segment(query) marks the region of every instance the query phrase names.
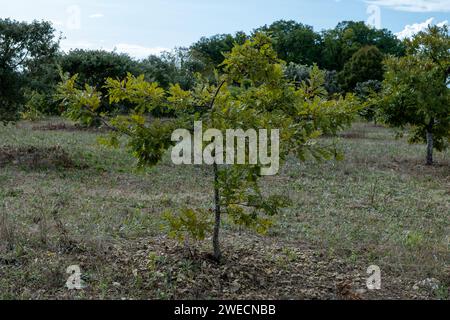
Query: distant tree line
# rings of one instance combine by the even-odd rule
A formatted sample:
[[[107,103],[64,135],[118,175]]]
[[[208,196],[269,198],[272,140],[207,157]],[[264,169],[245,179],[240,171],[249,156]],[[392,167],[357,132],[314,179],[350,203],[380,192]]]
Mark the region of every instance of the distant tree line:
[[[374,29],[361,22],[348,21],[339,23],[334,29],[317,32],[310,26],[293,21],[280,21],[255,29],[250,35],[242,32],[204,37],[188,48],[178,48],[158,56],[152,55],[142,60],[136,60],[125,54],[100,50],[74,50],[67,53],[61,52],[59,48],[60,38],[55,35],[55,31],[49,22],[34,22],[29,24],[8,19],[0,19],[0,118],[5,121],[16,119],[21,111],[55,115],[64,111],[54,97],[55,88],[61,77],[61,73],[78,74],[79,80],[104,91],[105,78],[125,78],[129,72],[135,76],[143,74],[146,80],[158,82],[161,87],[168,88],[171,83],[178,83],[184,89],[190,89],[194,86],[197,72],[206,77],[214,78],[214,70],[221,70],[224,59],[224,53],[230,52],[236,44],[241,45],[255,33],[264,32],[273,38],[274,48],[280,58],[287,62],[286,75],[299,83],[307,78],[314,63],[326,72],[326,87],[330,94],[356,91],[356,87],[377,87],[378,83],[383,80],[383,60],[385,55],[404,56],[406,46],[389,31],[385,29],[380,30]],[[120,110],[127,106],[118,106]]]

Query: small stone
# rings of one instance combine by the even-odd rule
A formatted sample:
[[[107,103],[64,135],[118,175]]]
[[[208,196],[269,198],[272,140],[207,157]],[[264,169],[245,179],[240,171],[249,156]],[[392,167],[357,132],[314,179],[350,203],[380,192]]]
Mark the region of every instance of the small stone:
[[[418,290],[421,288],[428,290],[435,290],[439,289],[440,285],[440,281],[434,278],[428,278],[426,279],[425,279],[416,283],[413,287],[414,290]]]
[[[367,293],[367,290],[365,289],[358,289],[357,288],[356,293],[362,295]]]
[[[239,283],[237,282],[239,281],[234,281],[232,284],[230,289],[232,293],[235,293],[239,291],[241,287]]]

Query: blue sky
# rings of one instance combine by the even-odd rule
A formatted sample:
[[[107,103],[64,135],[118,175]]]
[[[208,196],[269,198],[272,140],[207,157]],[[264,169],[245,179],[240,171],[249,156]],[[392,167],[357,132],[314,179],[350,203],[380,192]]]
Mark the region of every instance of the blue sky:
[[[438,24],[450,20],[450,0],[271,0],[150,0],[0,0],[0,17],[30,21],[34,19],[52,20],[57,30],[62,32],[65,38],[62,43],[63,49],[78,48],[100,48],[125,52],[139,58],[178,46],[188,46],[203,36],[240,31],[248,32],[259,26],[281,19],[292,19],[312,26],[317,30],[332,28],[339,22],[345,20],[365,21],[390,30],[402,37],[407,36],[423,28],[429,23]]]

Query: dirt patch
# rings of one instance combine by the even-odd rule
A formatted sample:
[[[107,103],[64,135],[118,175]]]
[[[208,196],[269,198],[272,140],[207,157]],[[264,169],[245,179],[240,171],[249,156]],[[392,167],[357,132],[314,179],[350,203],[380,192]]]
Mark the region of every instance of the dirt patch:
[[[34,169],[37,168],[73,168],[77,167],[63,148],[59,146],[40,148],[32,146],[22,147],[2,146],[0,149],[0,167],[4,167],[10,165]]]
[[[425,160],[414,158],[405,158],[387,157],[382,159],[360,158],[353,158],[349,161],[368,167],[375,168],[382,170],[389,170],[413,176],[422,177],[434,177],[445,181],[450,182],[450,162],[445,160],[441,161],[437,160],[433,166],[429,166],[425,164]]]
[[[339,137],[346,139],[367,139],[367,136],[365,132],[353,131],[351,132],[347,132],[341,133],[340,132]]]
[[[25,297],[29,299],[73,299],[82,294],[83,299],[225,299],[249,299],[253,300],[270,299],[304,299],[308,300],[325,299],[363,300],[368,299],[435,299],[431,292],[413,289],[416,280],[384,269],[382,290],[368,291],[366,285],[368,264],[357,264],[349,263],[335,256],[331,256],[321,250],[311,249],[304,245],[285,244],[255,236],[243,238],[227,235],[223,240],[223,259],[220,264],[210,258],[208,244],[202,245],[197,251],[189,250],[164,236],[130,241],[111,242],[107,241],[98,247],[86,243],[81,250],[66,252],[48,250],[38,254],[37,252],[20,262],[21,272],[41,275],[38,279],[10,282],[5,290],[16,296]],[[64,272],[68,266],[75,264],[80,266],[85,287],[81,292],[69,291],[64,286],[67,276]],[[19,271],[13,262],[0,264],[0,275]]]
[[[219,264],[208,258],[208,254],[202,253],[191,255],[185,249],[166,239],[157,242],[152,241],[136,253],[132,261],[136,266],[135,273],[149,271],[149,257],[153,257],[155,271],[166,275],[158,285],[162,285],[169,280],[175,284],[172,298],[179,299],[313,299],[345,299],[352,300],[385,298],[400,299],[431,298],[412,290],[413,280],[385,276],[383,291],[368,291],[366,284],[367,276],[365,272],[368,266],[347,263],[336,257],[329,256],[323,251],[302,246],[285,245],[255,236],[244,239],[228,236],[222,241],[226,245],[224,249],[224,260]],[[167,244],[161,248],[161,243]]]
[[[41,125],[37,125],[32,127],[32,130],[37,131],[57,131],[76,132],[81,131],[97,133],[107,132],[111,131],[109,128],[105,127],[87,127],[76,124],[58,123],[49,123],[47,124]]]
[[[383,279],[383,291],[368,291],[366,284],[367,277],[366,272],[368,265],[350,264],[336,257],[329,256],[323,251],[302,246],[285,245],[255,236],[245,240],[227,235],[224,240],[223,259],[220,264],[211,259],[208,253],[208,246],[193,252],[165,237],[160,237],[137,241],[130,246],[115,245],[110,248],[106,258],[114,265],[116,276],[110,280],[116,284],[109,286],[108,297],[131,297],[136,298],[135,294],[140,290],[134,286],[138,281],[141,292],[145,298],[186,299],[248,299],[255,300],[276,299],[302,299],[311,300],[320,299],[333,300],[337,299],[350,300],[381,299],[432,299],[430,292],[418,292],[413,289],[415,279],[407,279],[398,275],[385,275]],[[88,284],[87,293],[95,297],[97,291]],[[85,268],[92,269],[87,259]]]

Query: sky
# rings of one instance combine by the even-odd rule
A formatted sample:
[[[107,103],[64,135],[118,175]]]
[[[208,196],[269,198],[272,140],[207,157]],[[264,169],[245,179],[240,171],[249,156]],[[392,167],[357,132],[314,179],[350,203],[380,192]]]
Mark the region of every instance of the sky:
[[[274,0],[270,1],[266,0],[0,0],[0,18],[9,18],[21,21],[44,20],[51,21],[58,32],[62,32],[64,38],[61,43],[62,49],[66,51],[74,48],[114,50],[127,53],[136,58],[141,58],[177,47],[189,46],[202,37],[222,33],[233,33],[239,31],[250,32],[254,29],[281,19],[296,21],[313,26],[316,31],[335,27],[341,21],[348,20],[363,21],[378,28],[387,28],[402,38],[408,37],[424,28],[429,24],[447,24],[450,19],[450,0]]]

